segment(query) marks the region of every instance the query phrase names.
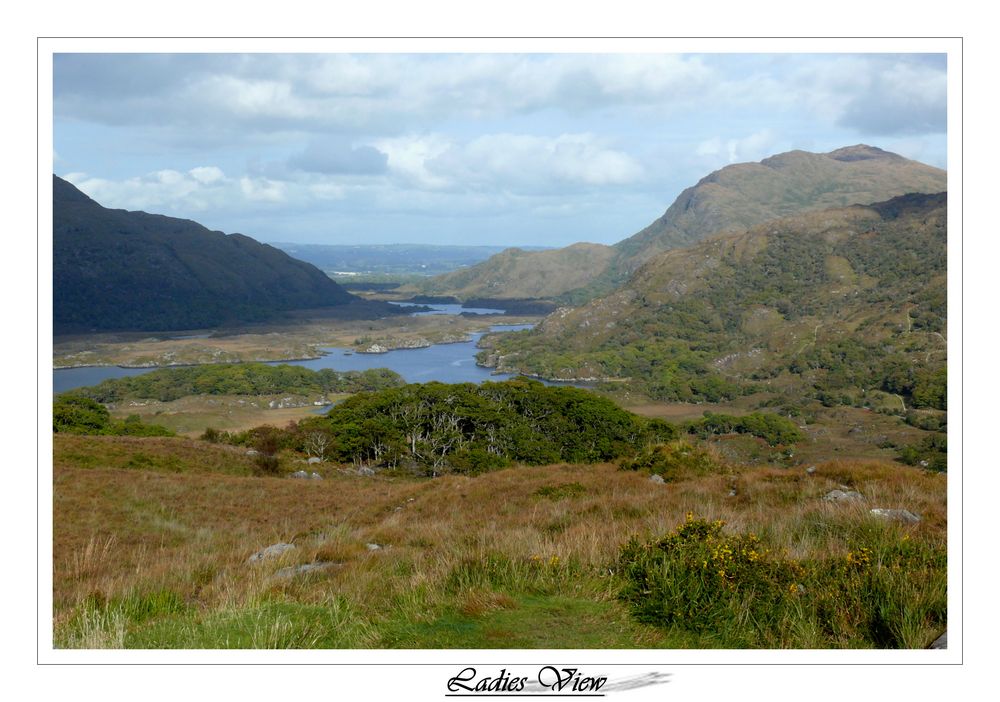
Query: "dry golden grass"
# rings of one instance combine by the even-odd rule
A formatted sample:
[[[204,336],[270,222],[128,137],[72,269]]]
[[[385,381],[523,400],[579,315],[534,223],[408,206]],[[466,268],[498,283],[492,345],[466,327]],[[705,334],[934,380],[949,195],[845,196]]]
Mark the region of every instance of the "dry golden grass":
[[[58,458],[79,443],[77,437],[57,437],[54,482],[54,613],[57,632],[75,615],[74,634],[64,636],[65,645],[120,645],[121,622],[101,621],[88,626],[82,604],[97,597],[101,602],[165,588],[203,612],[235,611],[272,596],[319,605],[339,597],[371,622],[404,613],[412,620],[431,619],[446,595],[465,616],[478,617],[517,606],[509,594],[487,584],[454,580],[464,564],[481,564],[501,556],[510,565],[513,588],[520,570],[531,567],[599,576],[613,564],[621,546],[633,535],[648,539],[669,532],[690,512],[726,522],[728,530],[757,532],[795,559],[847,554],[847,525],[867,518],[870,507],[905,508],[922,516],[921,523],[908,528],[914,537],[944,543],[946,527],[946,476],[889,463],[836,461],[820,464],[814,475],[783,468],[746,469],[668,485],[652,484],[644,474],[619,470],[615,465],[518,467],[473,478],[453,475],[431,480],[400,477],[364,477],[333,472],[322,482],[218,474],[207,469],[216,454],[247,461],[239,451],[188,440],[107,438],[108,451],[198,451],[204,470],[178,473],[103,467],[80,468]],[[831,504],[820,499],[827,491],[846,485],[869,497],[863,505]],[[292,542],[298,547],[272,562],[246,563],[251,553],[276,542]],[[337,566],[296,578],[274,577],[279,567],[329,561]],[[560,500],[539,496],[540,488],[580,485]],[[569,595],[579,586],[566,577],[555,581]]]

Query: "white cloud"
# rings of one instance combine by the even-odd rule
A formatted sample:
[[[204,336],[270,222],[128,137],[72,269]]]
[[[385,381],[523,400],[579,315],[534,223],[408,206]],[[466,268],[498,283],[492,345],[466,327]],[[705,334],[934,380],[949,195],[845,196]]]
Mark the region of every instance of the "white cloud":
[[[418,182],[431,183],[433,187],[450,187],[463,190],[494,189],[541,193],[590,186],[624,185],[639,180],[643,174],[643,169],[637,160],[625,152],[613,148],[592,133],[564,134],[554,137],[501,133],[484,135],[465,142],[447,142],[439,135],[429,141],[422,137],[412,138],[410,147],[398,149],[408,157],[405,163],[407,172],[420,174]],[[390,150],[390,168],[396,167],[396,163]]]
[[[213,166],[197,167],[188,171],[190,176],[199,182],[206,185],[220,181],[225,178],[224,172],[220,168]]]
[[[180,207],[201,210],[224,201],[219,198],[207,198],[199,196],[206,185],[193,176],[170,169],[164,169],[141,176],[120,180],[113,180],[90,176],[81,172],[67,173],[63,177],[102,205],[112,208],[155,211],[172,210]]]
[[[375,142],[375,147],[387,155],[387,164],[390,171],[405,182],[418,188],[431,189],[442,189],[451,186],[452,180],[449,176],[432,173],[427,166],[428,162],[439,157],[451,147],[451,143],[444,136],[433,134],[426,134],[379,140]]]
[[[741,138],[731,139],[726,142],[726,147],[729,163],[753,161],[758,161],[772,154],[778,137],[769,129],[765,129]]]
[[[240,178],[239,183],[241,192],[246,200],[257,202],[276,203],[286,201],[286,183],[263,178],[252,178],[244,176]]]

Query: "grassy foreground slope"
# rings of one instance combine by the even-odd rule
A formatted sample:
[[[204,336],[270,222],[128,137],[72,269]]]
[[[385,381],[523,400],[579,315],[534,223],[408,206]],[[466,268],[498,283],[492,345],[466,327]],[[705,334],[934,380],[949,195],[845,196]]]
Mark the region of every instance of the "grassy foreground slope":
[[[711,235],[735,232],[777,218],[836,207],[877,202],[910,193],[936,193],[947,189],[946,172],[871,146],[857,145],[825,153],[794,151],[779,154],[755,163],[734,164],[715,171],[682,192],[661,217],[641,231],[609,248],[585,243],[540,253],[509,250],[469,269],[420,282],[413,290],[468,299],[476,297],[503,298],[547,297],[578,304],[610,292],[642,264],[662,252],[695,244]]]
[[[624,471],[612,464],[517,467],[473,477],[450,475],[429,481],[324,468],[325,481],[251,476],[253,465],[240,449],[175,438],[56,436],[54,464],[54,637],[58,647],[203,648],[374,648],[925,647],[945,629],[945,475],[885,463],[833,462],[818,464],[816,471],[722,466],[700,477],[657,486],[641,471]],[[640,543],[659,540],[684,523],[688,512],[723,525],[727,545],[752,534],[770,554],[727,589],[697,618],[645,625],[628,594],[635,594],[622,560],[633,535]],[[769,582],[771,564],[801,563],[792,592],[750,591]],[[881,520],[868,514],[871,507],[905,509],[922,516],[917,525]],[[249,563],[250,555],[279,541],[296,545],[278,558]],[[862,493],[865,502],[839,503],[821,499],[830,490],[845,487]],[[744,607],[765,600],[772,604],[758,628]]]

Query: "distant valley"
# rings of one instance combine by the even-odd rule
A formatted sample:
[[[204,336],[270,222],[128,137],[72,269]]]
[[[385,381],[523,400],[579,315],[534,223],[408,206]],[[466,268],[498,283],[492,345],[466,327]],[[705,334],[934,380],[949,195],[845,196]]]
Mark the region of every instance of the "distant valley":
[[[356,276],[362,277],[383,276],[387,279],[439,275],[477,264],[505,250],[504,246],[483,246],[404,244],[370,245],[282,243],[271,244],[292,256],[313,265],[342,282],[349,281]],[[531,251],[542,251],[547,247],[525,247]]]

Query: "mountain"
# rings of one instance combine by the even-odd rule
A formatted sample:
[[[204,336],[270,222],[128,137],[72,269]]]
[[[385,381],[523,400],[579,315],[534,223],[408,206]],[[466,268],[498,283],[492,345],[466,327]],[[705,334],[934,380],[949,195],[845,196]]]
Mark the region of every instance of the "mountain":
[[[519,256],[516,267],[492,258],[468,271],[460,278],[440,276],[421,284],[422,290],[457,296],[527,297],[526,289],[538,289],[542,295],[577,304],[610,292],[644,262],[664,251],[689,245],[717,233],[738,231],[773,219],[832,207],[874,203],[912,192],[934,193],[946,190],[946,172],[871,146],[857,145],[825,153],[795,151],[779,154],[757,163],[734,164],[715,171],[682,192],[661,217],[640,232],[614,245],[610,252],[603,247],[582,251],[572,247]],[[531,283],[522,285],[520,277],[527,275]],[[546,281],[544,286],[533,281]]]
[[[943,409],[945,372],[947,213],[946,194],[909,194],[878,204],[825,210],[770,221],[739,234],[718,235],[687,248],[672,250],[652,257],[621,289],[578,308],[556,310],[532,331],[487,337],[480,361],[506,372],[522,372],[554,379],[586,378],[618,381],[619,387],[661,400],[716,401],[758,391],[785,392],[797,398],[812,396],[838,403],[863,401],[860,396],[872,390],[898,395],[898,403]]]
[[[733,164],[712,173],[684,191],[657,221],[615,246],[625,269],[633,270],[644,261],[663,251],[689,245],[712,234],[740,230],[770,220],[805,212],[836,207],[877,202],[908,193],[935,193],[947,190],[945,171],[866,145],[855,145],[820,154],[797,150],[776,155],[755,163]]]
[[[579,243],[565,248],[540,251],[527,251],[517,248],[509,248],[474,266],[431,278],[413,285],[412,289],[424,294],[453,296],[463,300],[482,298],[498,299],[550,298],[559,296],[567,290],[587,285],[598,277],[614,259],[614,249],[599,244]]]
[[[53,245],[54,327],[56,333],[102,330],[168,330],[202,328],[231,323],[261,321],[293,309],[344,307],[361,302],[311,265],[243,235],[212,231],[193,221],[152,214],[105,208],[63,179],[53,175]]]

